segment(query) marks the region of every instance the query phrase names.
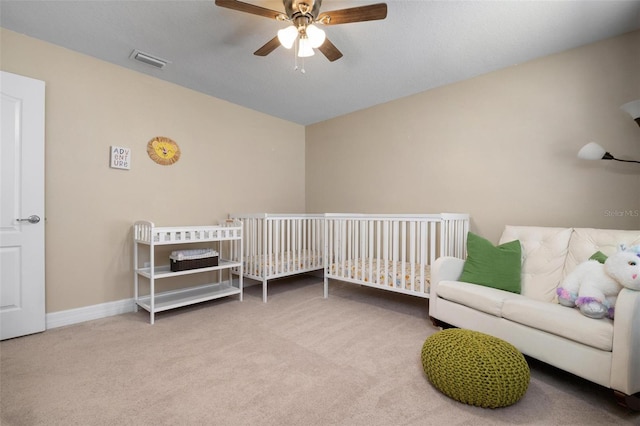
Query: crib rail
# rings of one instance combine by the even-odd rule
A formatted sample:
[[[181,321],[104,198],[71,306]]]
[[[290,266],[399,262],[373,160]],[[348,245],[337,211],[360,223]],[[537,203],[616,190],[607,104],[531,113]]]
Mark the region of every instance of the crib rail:
[[[469,226],[469,215],[454,213],[401,215],[341,214],[337,213],[315,214],[230,214],[229,219],[242,225],[244,240],[242,258],[244,276],[263,282],[263,301],[267,300],[267,280],[318,270],[324,270],[324,291],[327,298],[329,278],[377,287],[399,292],[425,297],[429,296],[430,266],[440,256],[466,257],[466,238]]]
[[[328,278],[388,289],[394,291],[427,297],[429,292],[430,266],[436,258],[445,255],[464,257],[469,216],[464,214],[395,215],[331,214],[325,214],[325,298],[328,292]]]
[[[469,229],[469,215],[456,213],[441,213],[441,219],[440,240],[442,243],[440,256],[451,256],[465,259],[467,254],[466,245],[467,236]]]
[[[323,241],[324,235],[324,216],[320,214],[266,214],[231,214],[230,218],[241,223],[243,227],[245,240],[243,258],[245,276],[262,281],[315,270],[323,269],[324,265],[322,256],[324,251]]]

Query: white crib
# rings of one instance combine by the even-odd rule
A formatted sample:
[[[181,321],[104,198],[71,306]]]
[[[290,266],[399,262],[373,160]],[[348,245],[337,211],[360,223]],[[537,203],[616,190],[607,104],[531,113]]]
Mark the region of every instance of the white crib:
[[[263,296],[263,301],[267,302],[267,293],[268,281],[273,279],[320,270],[324,268],[323,256],[324,252],[324,214],[275,214],[259,213],[257,214],[230,214],[228,219],[241,222],[243,226],[243,267],[242,272],[245,277],[262,282]],[[240,269],[236,268],[231,271],[236,274],[240,274]]]
[[[466,258],[466,239],[469,226],[469,214],[445,213],[441,214],[409,215],[325,214],[325,255],[324,297],[328,297],[328,287],[329,279],[333,279],[421,297],[428,298],[430,285],[430,266],[437,257],[448,255],[462,258]]]

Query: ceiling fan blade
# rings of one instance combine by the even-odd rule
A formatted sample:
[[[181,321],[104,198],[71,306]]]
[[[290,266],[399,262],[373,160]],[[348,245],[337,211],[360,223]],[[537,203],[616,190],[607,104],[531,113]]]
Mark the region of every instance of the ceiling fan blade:
[[[235,0],[215,0],[215,4],[218,6],[238,11],[252,14],[269,18],[275,19],[279,16],[284,15],[283,13],[269,9],[243,2]]]
[[[272,52],[273,51],[278,47],[281,45],[279,41],[277,36],[276,36],[264,45],[254,52],[254,55],[261,56],[265,56]]]
[[[327,38],[323,44],[318,48],[327,58],[331,62],[341,58],[343,55],[331,41]]]
[[[349,23],[385,19],[387,15],[387,6],[385,2],[371,5],[337,10],[322,13],[316,20],[327,25],[332,25]],[[329,19],[325,19],[326,15]]]

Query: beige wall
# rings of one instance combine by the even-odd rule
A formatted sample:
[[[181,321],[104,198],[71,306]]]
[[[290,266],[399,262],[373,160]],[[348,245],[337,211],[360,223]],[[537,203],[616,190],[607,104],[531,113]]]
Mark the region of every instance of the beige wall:
[[[406,213],[469,212],[472,217],[472,230],[496,242],[505,224],[640,229],[640,164],[577,160],[576,153],[587,141],[597,141],[617,157],[640,160],[640,129],[628,115],[619,109],[622,104],[640,98],[640,31],[530,62],[306,127],[306,207],[308,212],[363,212]]]
[[[46,81],[46,311],[53,312],[129,298],[133,295],[131,225],[137,219],[147,219],[164,226],[214,224],[231,212],[256,211],[304,212],[304,127],[278,119],[68,50],[2,29],[1,36],[1,70]],[[146,143],[155,136],[169,137],[180,143],[182,158],[171,167],[156,165],[146,155]],[[132,148],[132,169],[127,171],[109,168],[109,148],[112,144]]]
[[[574,156],[586,141],[597,140],[618,157],[640,159],[640,129],[618,107],[640,97],[640,32],[552,56],[313,125],[306,128],[83,55],[2,29],[0,66],[3,70],[46,81],[46,271],[47,313],[133,297],[130,224],[137,219],[150,219],[161,225],[208,224],[224,219],[228,212],[253,211],[294,212],[381,212],[398,213],[460,211],[472,213],[472,229],[496,241],[504,224],[523,224],[640,229],[640,218],[623,213],[640,209],[640,165],[609,162],[583,162]],[[169,136],[180,143],[183,158],[170,168],[153,164],[146,155],[146,142],[154,136]],[[133,149],[133,165],[130,172],[108,168],[108,155],[111,144]]]

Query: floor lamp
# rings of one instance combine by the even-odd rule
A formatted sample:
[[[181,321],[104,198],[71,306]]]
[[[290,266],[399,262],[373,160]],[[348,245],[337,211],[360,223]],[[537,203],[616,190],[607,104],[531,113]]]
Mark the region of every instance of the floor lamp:
[[[608,152],[601,146],[594,142],[590,142],[581,148],[578,154],[578,158],[588,160],[612,160],[624,162],[640,163],[640,161],[634,160],[625,160],[616,158]],[[636,100],[625,104],[621,106],[621,109],[628,113],[640,127],[640,100]]]

